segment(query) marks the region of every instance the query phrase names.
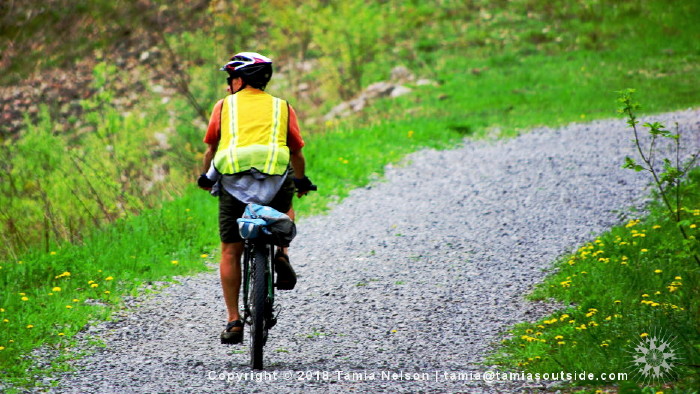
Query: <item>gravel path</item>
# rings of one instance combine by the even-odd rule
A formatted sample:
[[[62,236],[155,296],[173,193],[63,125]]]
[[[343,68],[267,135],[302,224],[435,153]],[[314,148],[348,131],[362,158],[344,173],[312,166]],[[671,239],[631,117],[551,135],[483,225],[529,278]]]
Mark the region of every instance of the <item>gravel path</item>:
[[[623,120],[609,120],[554,129],[539,129],[512,140],[468,142],[453,151],[426,150],[411,155],[404,164],[387,168],[385,180],[357,190],[328,214],[302,220],[290,255],[301,280],[294,291],[280,293],[279,300],[284,309],[266,347],[267,375],[249,375],[247,346],[224,347],[218,343],[225,315],[216,272],[185,279],[135,308],[118,321],[104,323],[98,327],[107,346],[75,363],[80,371],[61,377],[56,392],[325,392],[494,392],[537,388],[543,385],[465,380],[469,373],[486,372],[490,367],[479,364],[510,324],[543,316],[553,306],[526,302],[522,296],[542,279],[554,260],[625,218],[630,206],[642,206],[646,176],[619,168],[625,155],[634,155],[629,132]],[[694,151],[700,148],[700,109],[653,116],[669,125],[677,121]]]

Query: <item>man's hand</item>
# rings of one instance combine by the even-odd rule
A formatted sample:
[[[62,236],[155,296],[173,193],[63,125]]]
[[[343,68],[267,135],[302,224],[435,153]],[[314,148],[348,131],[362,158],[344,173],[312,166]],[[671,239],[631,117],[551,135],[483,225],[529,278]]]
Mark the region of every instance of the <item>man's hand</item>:
[[[212,188],[216,183],[216,181],[212,181],[207,177],[206,173],[202,173],[198,179],[197,183],[200,188],[206,190],[210,191]]]
[[[297,190],[297,197],[301,197],[305,195],[310,191],[317,191],[317,186],[312,183],[308,177],[300,178],[295,178],[293,179],[295,186]]]

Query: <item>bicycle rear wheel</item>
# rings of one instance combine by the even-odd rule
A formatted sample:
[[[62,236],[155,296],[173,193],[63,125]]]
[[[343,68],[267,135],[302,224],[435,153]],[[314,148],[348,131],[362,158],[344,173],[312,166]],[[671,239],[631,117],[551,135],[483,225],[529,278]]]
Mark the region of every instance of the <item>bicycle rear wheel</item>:
[[[251,336],[250,349],[251,365],[253,369],[263,369],[263,348],[265,344],[267,333],[265,318],[270,311],[268,311],[269,305],[267,301],[268,295],[267,271],[268,259],[268,253],[266,245],[255,245],[251,267],[251,284],[249,288],[249,300],[251,308],[251,327],[250,332]]]

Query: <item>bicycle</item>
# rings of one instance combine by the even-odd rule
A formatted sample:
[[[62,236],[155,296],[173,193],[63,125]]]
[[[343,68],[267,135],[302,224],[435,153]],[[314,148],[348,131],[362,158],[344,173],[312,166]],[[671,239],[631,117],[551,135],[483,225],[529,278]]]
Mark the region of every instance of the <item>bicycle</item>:
[[[263,369],[263,348],[266,343],[269,331],[277,322],[277,317],[279,313],[275,314],[275,281],[276,273],[274,265],[275,247],[287,247],[296,234],[296,228],[293,221],[288,216],[269,207],[253,204],[249,204],[242,218],[238,219],[240,233],[244,241],[244,249],[242,262],[243,312],[243,322],[250,327],[250,361],[252,369]]]
[[[274,313],[274,303],[275,289],[274,282],[275,272],[273,265],[275,247],[266,238],[246,240],[243,257],[243,304],[244,308],[243,323],[250,326],[250,361],[252,369],[263,369],[263,348],[267,340],[268,332],[277,322],[277,317]]]

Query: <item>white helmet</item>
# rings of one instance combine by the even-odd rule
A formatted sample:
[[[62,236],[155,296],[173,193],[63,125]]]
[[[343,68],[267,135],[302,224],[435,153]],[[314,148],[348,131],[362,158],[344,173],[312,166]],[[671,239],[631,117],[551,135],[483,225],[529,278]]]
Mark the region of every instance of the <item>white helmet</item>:
[[[269,81],[273,72],[271,59],[255,52],[241,52],[233,56],[220,70],[229,72],[230,77],[240,77],[248,84],[256,88],[263,89]]]

